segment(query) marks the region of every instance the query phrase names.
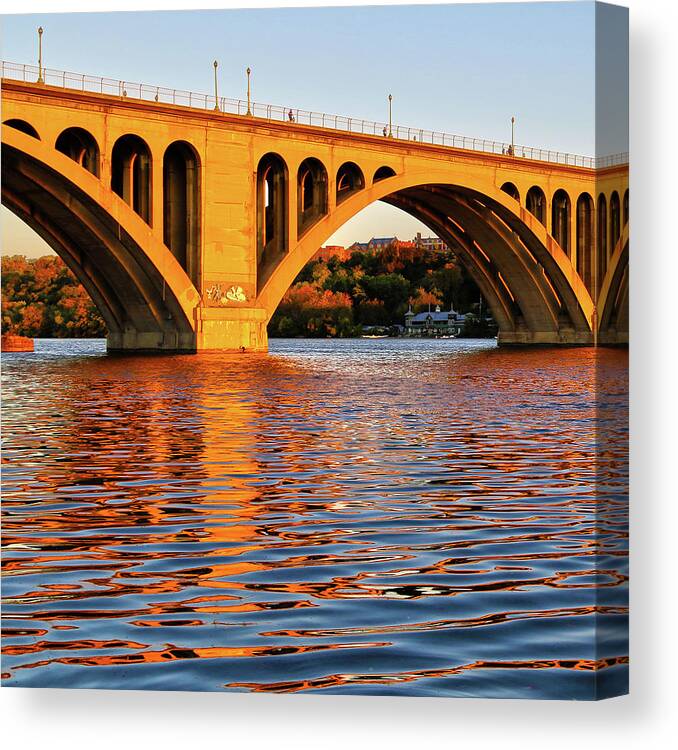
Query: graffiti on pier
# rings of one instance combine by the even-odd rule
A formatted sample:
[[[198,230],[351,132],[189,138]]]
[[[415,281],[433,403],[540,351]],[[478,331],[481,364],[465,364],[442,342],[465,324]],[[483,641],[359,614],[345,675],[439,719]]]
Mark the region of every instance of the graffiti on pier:
[[[207,303],[213,305],[226,305],[230,302],[247,302],[247,297],[242,287],[234,285],[227,288],[219,283],[214,283],[206,289],[206,295]]]

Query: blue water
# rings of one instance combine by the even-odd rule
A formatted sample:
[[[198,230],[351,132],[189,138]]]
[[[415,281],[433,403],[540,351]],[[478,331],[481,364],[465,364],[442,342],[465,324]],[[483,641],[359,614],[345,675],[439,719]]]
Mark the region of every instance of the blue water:
[[[273,340],[268,355],[106,356],[104,341],[37,341],[36,353],[3,354],[3,685],[180,690],[302,692],[591,699],[625,691],[627,679],[627,353],[617,350],[568,349],[498,350],[494,341],[376,340]]]

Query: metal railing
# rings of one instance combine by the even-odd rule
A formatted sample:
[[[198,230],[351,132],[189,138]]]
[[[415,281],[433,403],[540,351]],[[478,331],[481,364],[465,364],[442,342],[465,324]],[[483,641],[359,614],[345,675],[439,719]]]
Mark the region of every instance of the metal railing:
[[[188,91],[43,68],[42,77],[45,85],[69,89],[174,105],[244,116],[248,116],[248,100],[233,99]],[[288,122],[359,134],[389,137],[389,124],[381,122],[303,110],[293,107],[250,102],[249,108],[252,116],[263,120]],[[471,137],[398,125],[391,127],[391,137],[397,140],[414,142],[487,153],[511,155],[511,143]],[[513,157],[551,163],[590,168],[601,168],[628,163],[628,152],[597,158],[526,146],[516,145],[513,149]],[[2,78],[37,83],[39,76],[38,66],[1,61]]]

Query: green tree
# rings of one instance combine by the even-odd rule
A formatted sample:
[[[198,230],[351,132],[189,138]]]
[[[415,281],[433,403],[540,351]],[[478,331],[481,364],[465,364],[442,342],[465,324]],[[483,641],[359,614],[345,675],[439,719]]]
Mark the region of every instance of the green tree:
[[[411,293],[411,284],[405,277],[397,273],[391,273],[383,275],[363,277],[360,282],[368,298],[382,302],[388,315],[394,318],[400,313],[404,314],[404,310]]]

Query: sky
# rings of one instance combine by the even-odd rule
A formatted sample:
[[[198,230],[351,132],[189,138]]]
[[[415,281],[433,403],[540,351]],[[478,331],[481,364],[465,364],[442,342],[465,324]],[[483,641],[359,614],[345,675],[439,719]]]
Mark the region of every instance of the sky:
[[[219,93],[227,97],[245,98],[245,67],[252,67],[252,96],[255,101],[382,121],[388,118],[387,94],[393,94],[393,123],[495,140],[510,140],[510,117],[516,116],[515,143],[596,156],[595,51],[594,3],[588,2],[553,3],[260,9],[237,10],[11,15],[2,17],[2,59],[36,64],[38,24],[43,26],[43,63],[46,67],[201,92],[212,92],[213,59],[219,59]],[[422,226],[399,210],[377,203],[349,222],[331,240],[331,244],[345,244],[383,234],[410,239]],[[41,255],[47,248],[35,234],[2,208],[2,252]],[[608,153],[628,150],[626,126],[608,129],[604,145]],[[619,122],[616,112],[610,112],[609,121]]]

